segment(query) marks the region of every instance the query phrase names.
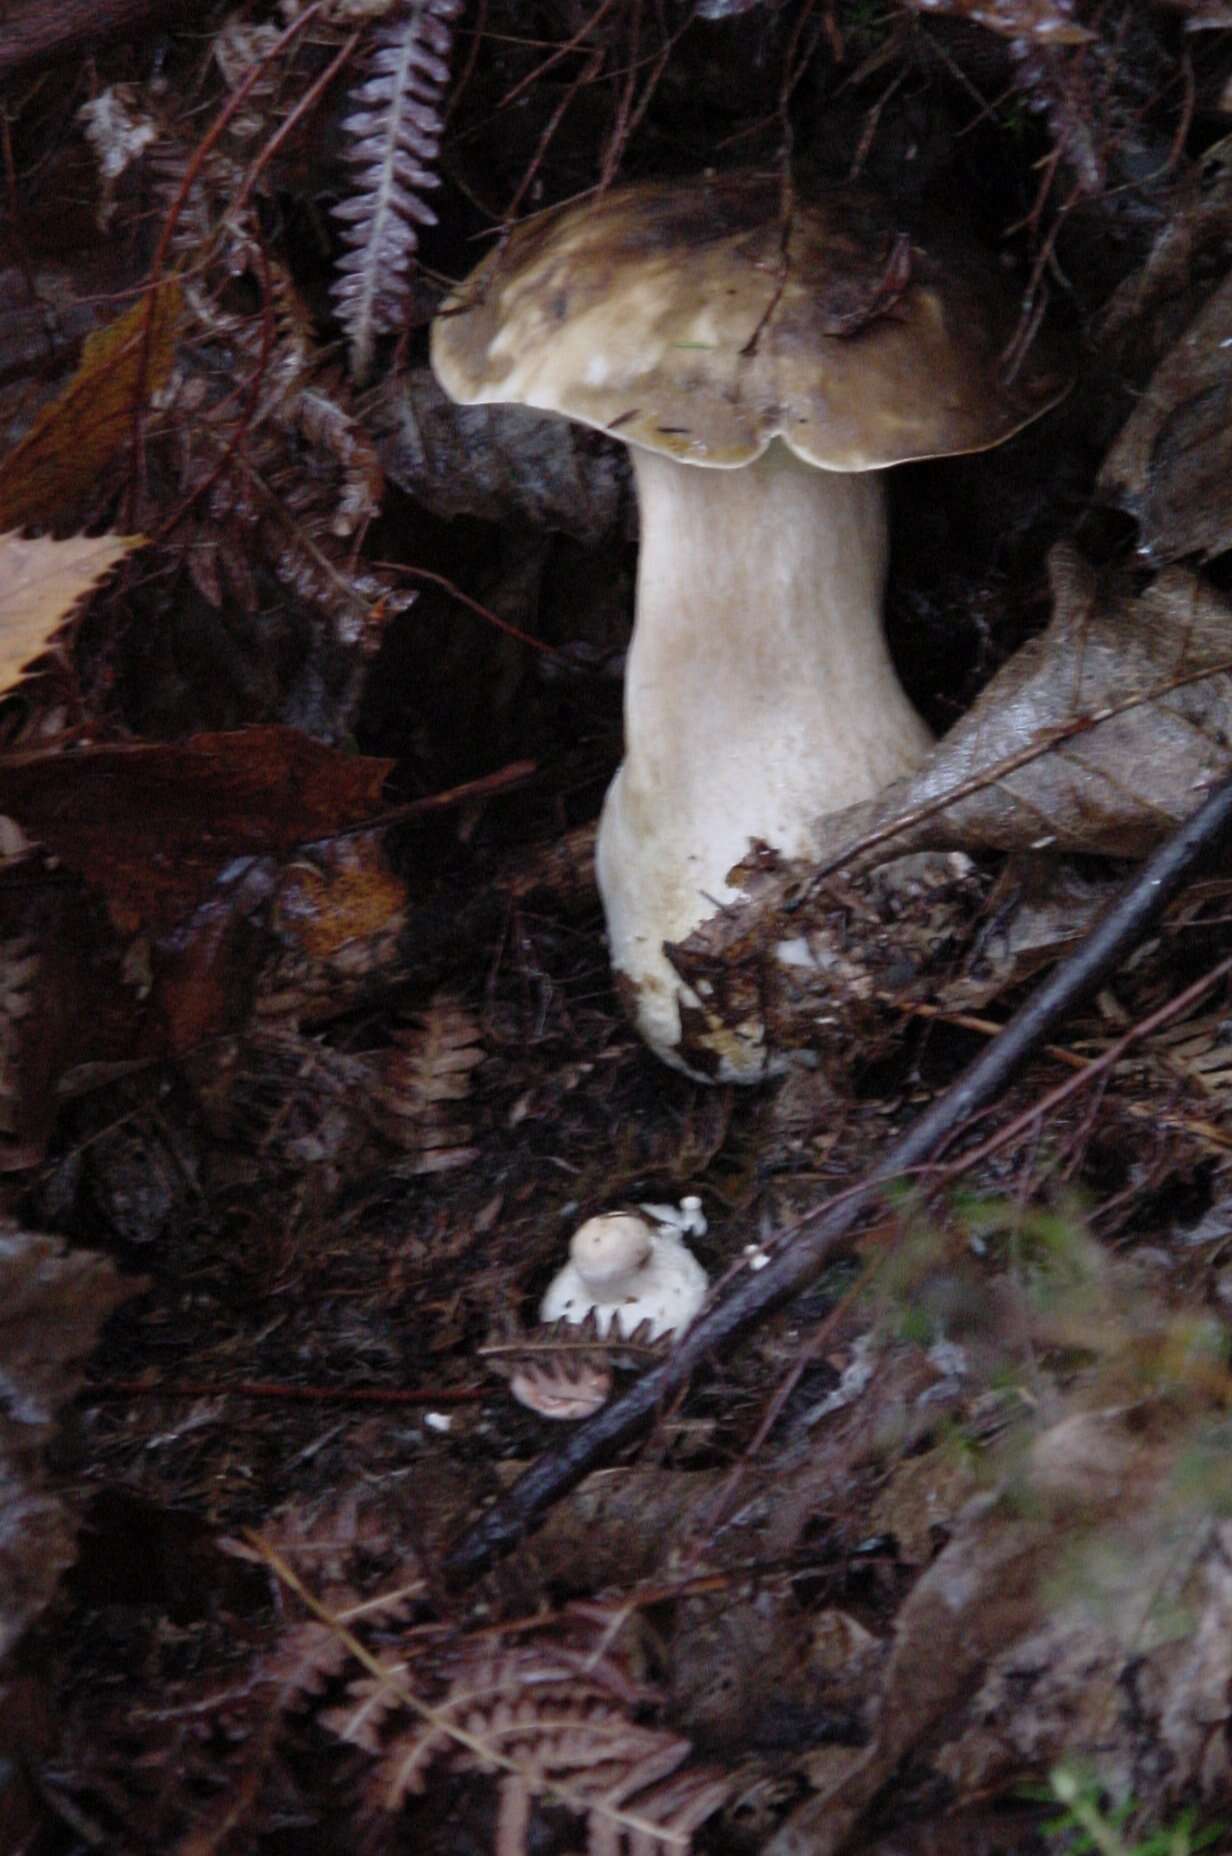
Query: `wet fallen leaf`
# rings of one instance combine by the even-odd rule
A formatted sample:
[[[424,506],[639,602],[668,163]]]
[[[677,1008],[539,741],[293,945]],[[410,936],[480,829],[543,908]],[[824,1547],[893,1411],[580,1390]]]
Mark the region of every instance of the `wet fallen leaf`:
[[[236,859],[232,867],[220,873],[205,899],[152,944],[142,935],[129,951],[131,956],[148,961],[147,1010],[132,1044],[147,1056],[190,1050],[205,1039],[227,1031],[240,1031],[247,1023],[252,1010],[258,924],[263,921],[273,889],[274,874],[270,858]]]
[[[1232,609],[1205,581],[1180,569],[1167,569],[1136,599],[1116,589],[1106,596],[1077,550],[1063,544],[1049,557],[1055,610],[1047,631],[1016,654],[918,772],[865,806],[821,820],[815,855],[823,865],[842,844],[892,841],[895,852],[933,848],[1066,851],[1119,857],[1144,855],[1191,813],[1206,789],[1227,774],[1232,757],[1226,723],[1232,701]]]
[[[54,635],[79,600],[90,591],[126,553],[142,545],[141,538],[108,534],[96,537],[78,536],[63,540],[0,534],[0,692],[13,685],[29,662],[49,647]]]
[[[1191,554],[1207,558],[1232,547],[1232,278],[1228,279],[1218,288],[1156,370],[1138,406],[1106,458],[1100,478],[1101,492],[1137,517],[1142,554],[1158,562],[1169,562]]]
[[[946,1759],[960,1766],[968,1728],[979,1738],[987,1723],[977,1700],[968,1716],[956,1715],[984,1670],[1012,1662],[1037,1630],[1051,1631],[1057,1623],[1057,1596],[1047,1581],[1078,1542],[1098,1540],[1104,1528],[1123,1527],[1133,1513],[1143,1517],[1143,1535],[1162,1548],[1170,1537],[1161,1499],[1169,1462],[1165,1421],[1153,1435],[1135,1410],[1118,1408],[1070,1414],[1040,1433],[1012,1493],[977,1495],[964,1509],[945,1548],[916,1584],[898,1615],[894,1644],[879,1686],[876,1728],[856,1767],[833,1778],[824,1747],[812,1772],[820,1793],[794,1813],[768,1846],[768,1856],[828,1856],[842,1847],[904,1759],[944,1722],[948,1725]],[[1115,1628],[1086,1639],[1087,1658],[1069,1671],[1055,1743],[1021,1759],[1022,1770],[1082,1745],[1082,1726],[1073,1719],[1078,1702],[1105,1712],[1134,1646],[1118,1646]],[[1158,1570],[1157,1554],[1144,1559],[1131,1554],[1125,1582],[1139,1604],[1151,1602]],[[1142,1720],[1129,1705],[1121,1714],[1127,1747],[1153,1748],[1156,1723]],[[1010,1732],[1018,1719],[1027,1733],[1036,1725],[1035,1695],[1026,1710],[1008,1699],[991,1725]],[[1226,1623],[1227,1579],[1223,1578],[1212,1623]],[[1190,1735],[1191,1764],[1182,1782],[1194,1786],[1198,1752]],[[1226,1690],[1219,1692],[1218,1720],[1227,1720]],[[1068,1611],[1068,1630],[1077,1628],[1074,1610]]]
[[[172,280],[144,296],[113,323],[87,337],[79,368],[57,399],[40,414],[31,429],[0,464],[0,529],[55,522],[83,494],[93,489],[153,393],[164,384],[170,371],[181,302],[179,285]]]
[[[72,753],[29,752],[7,758],[0,773],[1,805],[61,860],[103,890],[115,921],[124,927],[168,928],[207,896],[219,872],[235,858],[288,850],[358,823],[378,811],[389,761],[346,754],[318,743],[294,728],[273,725],[217,734],[199,734],[182,743],[103,746]]]

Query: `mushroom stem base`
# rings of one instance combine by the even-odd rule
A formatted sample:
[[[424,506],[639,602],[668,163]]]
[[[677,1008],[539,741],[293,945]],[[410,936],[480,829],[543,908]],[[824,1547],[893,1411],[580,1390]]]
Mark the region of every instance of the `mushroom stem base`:
[[[739,469],[702,468],[638,448],[634,450],[642,523],[636,625],[625,676],[626,757],[606,797],[597,840],[597,868],[613,961],[643,1036],[664,1061],[711,1080],[754,1082],[775,1071],[760,1022],[723,1025],[679,978],[663,951],[740,894],[726,879],[757,839],[789,858],[808,857],[816,818],[871,796],[920,762],[932,739],[902,690],[885,645],[881,616],[887,549],[884,491],[879,473],[830,473],[805,464],[778,440],[754,463]],[[682,1006],[689,1030],[682,1045]]]

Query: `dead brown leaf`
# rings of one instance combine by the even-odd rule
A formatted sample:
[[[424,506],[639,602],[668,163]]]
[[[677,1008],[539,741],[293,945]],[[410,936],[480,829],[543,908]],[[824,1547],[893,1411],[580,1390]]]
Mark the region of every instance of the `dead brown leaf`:
[[[1103,312],[1097,332],[1098,347],[1128,379],[1140,379],[1166,357],[1185,325],[1199,312],[1210,285],[1200,282],[1226,269],[1228,242],[1232,229],[1232,135],[1208,147],[1201,159],[1179,175],[1170,207],[1143,265],[1131,272],[1114,294]]]
[[[87,337],[80,366],[59,397],[39,415],[32,428],[0,465],[0,528],[8,529],[60,520],[76,501],[93,488],[133,426],[134,420],[169,376],[181,306],[180,286],[172,280],[145,295],[111,325]]]
[[[1123,857],[1144,855],[1191,813],[1203,792],[1226,775],[1230,764],[1225,722],[1232,696],[1232,609],[1206,582],[1178,568],[1165,571],[1136,599],[1117,588],[1105,593],[1076,549],[1062,544],[1049,557],[1055,609],[1047,631],[1015,655],[917,773],[868,804],[820,821],[815,857],[824,866],[841,846],[893,846],[894,854],[928,848],[1046,850]]]
[[[73,753],[33,752],[9,757],[0,769],[2,806],[61,859],[103,891],[116,922],[125,927],[168,928],[208,895],[220,870],[237,857],[284,851],[354,825],[378,811],[390,761],[346,754],[316,742],[295,728],[271,725],[232,732],[197,735],[182,743],[102,746]]]
[[[813,1773],[820,1793],[794,1813],[768,1847],[768,1856],[828,1856],[844,1847],[863,1815],[901,1763],[940,1722],[954,1720],[948,1742],[961,1750],[966,1725],[981,1726],[977,1704],[974,1724],[956,1714],[984,1669],[1010,1656],[1041,1626],[1050,1628],[1056,1601],[1046,1582],[1075,1544],[1102,1526],[1122,1525],[1133,1511],[1152,1518],[1150,1531],[1159,1534],[1157,1503],[1170,1460],[1162,1435],[1141,1430],[1141,1416],[1127,1408],[1073,1413],[1041,1432],[1019,1477],[1011,1479],[1018,1493],[978,1495],[964,1509],[945,1548],[919,1580],[898,1615],[893,1647],[880,1684],[877,1728],[857,1765],[833,1779],[824,1747]],[[1052,1746],[1035,1751],[1040,1764],[1079,1748],[1072,1715],[1077,1701],[1094,1696],[1104,1709],[1117,1681],[1121,1660],[1112,1634],[1103,1637],[1094,1663],[1072,1670],[1068,1723]],[[1148,1602],[1157,1566],[1141,1559],[1128,1571],[1128,1584]],[[1145,1747],[1150,1731],[1140,1722],[1131,1730],[1126,1707],[1126,1725]],[[1036,1718],[1033,1706],[1018,1710],[1030,1724]]]
[[[1157,562],[1169,562],[1191,554],[1207,558],[1232,547],[1232,370],[1228,364],[1232,340],[1232,276],[1220,285],[1155,371],[1143,397],[1105,460],[1099,486],[1103,494],[1133,514],[1139,523],[1141,552]]]
[[[626,468],[618,453],[596,444],[591,433],[562,419],[516,406],[459,406],[448,400],[429,369],[423,368],[392,376],[369,395],[366,411],[380,438],[381,461],[389,477],[434,512],[447,518],[460,515],[561,531],[593,544],[616,525]]]
[[[0,693],[14,684],[30,661],[49,648],[57,631],[79,600],[97,584],[125,554],[142,545],[142,538],[107,534],[95,537],[76,536],[63,540],[0,534]]]

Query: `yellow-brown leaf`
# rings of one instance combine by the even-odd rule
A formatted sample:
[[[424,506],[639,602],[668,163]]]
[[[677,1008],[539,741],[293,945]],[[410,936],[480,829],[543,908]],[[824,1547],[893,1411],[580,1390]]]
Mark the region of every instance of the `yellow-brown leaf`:
[[[173,280],[146,294],[117,320],[87,338],[78,369],[56,400],[43,410],[28,433],[0,464],[0,530],[52,523],[96,482],[132,429],[134,417],[166,379],[170,371],[181,300],[179,284]]]
[[[93,588],[126,553],[142,544],[142,538],[107,534],[98,537],[76,536],[68,539],[30,538],[9,534],[0,536],[0,692],[10,688],[30,661],[47,648],[53,636],[81,597]]]

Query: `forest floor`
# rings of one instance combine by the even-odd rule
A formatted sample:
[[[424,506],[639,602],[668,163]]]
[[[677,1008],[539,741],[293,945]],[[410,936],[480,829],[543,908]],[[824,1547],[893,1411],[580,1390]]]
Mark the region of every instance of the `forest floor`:
[[[0,1041],[0,1850],[34,1856],[99,1852],[607,1856],[1012,1856],[1232,1849],[1232,1463],[1227,1325],[1232,1288],[1232,877],[1215,857],[1120,966],[928,1169],[879,1193],[796,1297],[711,1350],[630,1439],[593,1451],[559,1404],[613,1408],[671,1344],[543,1326],[538,1303],[584,1219],[619,1207],[701,1205],[691,1244],[719,1301],[745,1293],[985,1050],[1037,980],[1232,768],[1232,21],[1216,0],[596,0],[252,0],[246,5],[15,0],[0,21],[7,238],[0,277]],[[817,861],[749,870],[746,896],[679,952],[727,1000],[757,999],[786,1073],[752,1089],[695,1082],[650,1055],[620,1008],[594,878],[594,819],[621,752],[621,674],[633,607],[638,523],[623,449],[564,420],[449,403],[427,366],[427,325],[499,227],[599,188],[714,168],[873,189],[908,223],[939,202],[999,259],[1029,345],[1056,340],[1075,383],[1053,410],[998,450],[895,470],[887,626],[903,682],[941,740],[922,771],[826,825]],[[825,948],[824,979],[785,978],[774,949],[793,936]],[[481,1573],[461,1565],[492,1512],[515,1516]],[[556,1479],[542,1514],[516,1507],[526,1471]]]

